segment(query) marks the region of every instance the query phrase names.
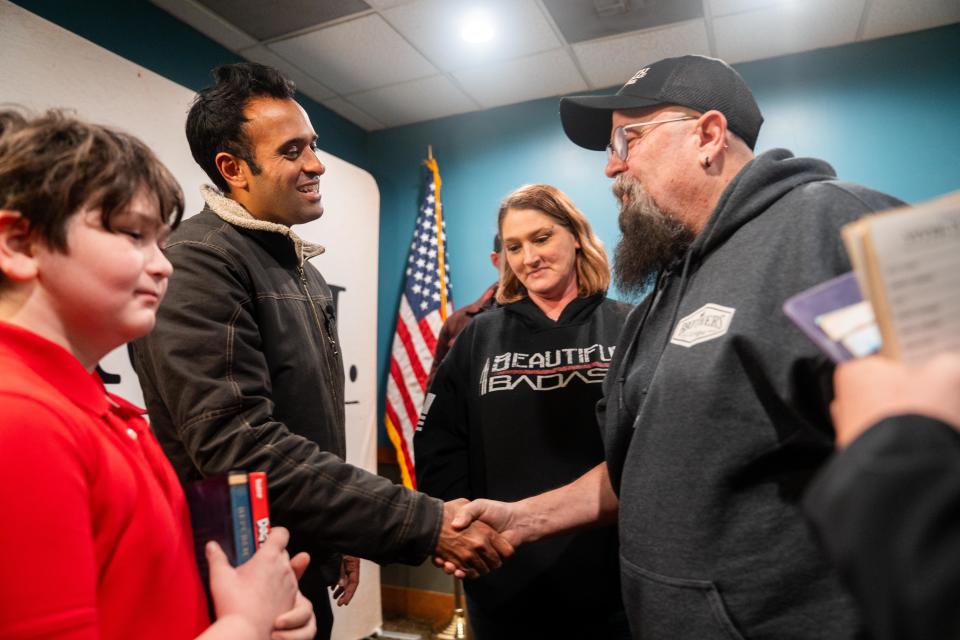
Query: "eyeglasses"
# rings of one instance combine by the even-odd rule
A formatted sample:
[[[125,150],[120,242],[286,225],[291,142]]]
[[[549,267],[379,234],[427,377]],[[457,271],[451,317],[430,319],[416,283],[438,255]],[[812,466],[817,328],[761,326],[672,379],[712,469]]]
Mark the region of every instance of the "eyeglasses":
[[[622,161],[626,161],[628,153],[629,141],[626,136],[626,131],[630,129],[639,128],[673,122],[697,119],[694,115],[674,118],[629,124],[619,126],[614,129],[611,142],[606,146],[610,157],[616,157]]]

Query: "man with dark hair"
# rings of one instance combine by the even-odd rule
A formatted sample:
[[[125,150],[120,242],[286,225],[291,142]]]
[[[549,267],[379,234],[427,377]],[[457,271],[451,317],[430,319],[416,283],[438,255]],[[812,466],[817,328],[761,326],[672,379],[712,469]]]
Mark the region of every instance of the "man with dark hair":
[[[641,68],[614,96],[564,97],[559,107],[564,130],[574,143],[589,149],[609,151],[606,172],[620,206],[621,237],[614,264],[621,291],[637,290],[656,274],[656,288],[627,320],[605,382],[605,399],[597,406],[607,461],[568,486],[516,503],[475,502],[455,520],[455,526],[480,516],[517,544],[597,521],[619,518],[621,570],[625,604],[635,638],[854,638],[860,632],[860,618],[834,569],[814,542],[798,503],[805,487],[834,447],[829,411],[831,364],[805,336],[785,320],[780,307],[787,297],[851,269],[840,239],[839,227],[867,212],[899,205],[894,198],[837,179],[829,164],[775,149],[755,157],[753,151],[763,119],[751,92],[737,72],[720,60],[696,56],[663,59]]]
[[[383,562],[419,563],[431,553],[455,559],[474,574],[491,570],[513,549],[488,527],[459,533],[448,526],[457,506],[411,491],[345,463],[344,374],[330,289],[318,271],[307,262],[324,249],[299,238],[290,227],[319,218],[323,211],[319,186],[325,168],[317,154],[317,136],[304,109],[293,99],[293,85],[273,69],[251,62],[215,68],[215,84],[199,92],[187,118],[187,134],[193,156],[220,189],[201,188],[207,207],[181,225],[167,244],[166,255],[176,268],[154,332],[135,344],[135,363],[154,430],[183,482],[240,468],[268,472],[272,520],[291,529],[291,550],[308,550],[315,559],[301,581],[301,589],[315,604],[321,638],[329,635],[332,619],[326,587],[338,582],[338,604],[348,603],[357,584],[359,565],[355,558],[335,556],[336,551]]]
[[[436,375],[437,369],[453,345],[459,335],[475,316],[496,306],[495,296],[498,288],[498,282],[494,282],[483,293],[479,298],[472,303],[458,309],[445,320],[437,337],[437,344],[427,382],[426,388],[429,389]],[[494,235],[493,248],[489,256],[492,266],[499,271],[500,253],[502,248],[499,235]]]
[[[186,124],[186,132],[193,158],[220,191],[226,193],[230,191],[228,183],[217,167],[216,157],[219,152],[225,151],[244,161],[253,175],[259,175],[262,171],[254,155],[251,140],[244,127],[249,122],[243,111],[234,106],[244,103],[253,96],[284,101],[295,100],[295,88],[293,83],[276,70],[267,66],[237,65],[225,65],[217,68],[213,72],[216,84],[201,91],[189,113]],[[251,73],[251,69],[256,69],[256,73]]]

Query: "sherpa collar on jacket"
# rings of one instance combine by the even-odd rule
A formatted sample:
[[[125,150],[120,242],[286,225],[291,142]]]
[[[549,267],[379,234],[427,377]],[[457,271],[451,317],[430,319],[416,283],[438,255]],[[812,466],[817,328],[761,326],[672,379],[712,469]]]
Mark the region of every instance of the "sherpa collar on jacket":
[[[226,222],[235,226],[253,230],[277,233],[289,237],[293,244],[300,264],[307,260],[324,253],[325,248],[321,245],[304,240],[294,233],[290,227],[256,218],[238,202],[226,197],[210,185],[204,185],[199,189],[207,205],[215,214]]]

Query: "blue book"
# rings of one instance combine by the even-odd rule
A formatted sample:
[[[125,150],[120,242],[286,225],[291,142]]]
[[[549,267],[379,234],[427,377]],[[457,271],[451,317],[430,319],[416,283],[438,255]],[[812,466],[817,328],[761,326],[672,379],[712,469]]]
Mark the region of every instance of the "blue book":
[[[231,471],[227,477],[229,487],[232,524],[236,556],[234,566],[238,566],[251,558],[254,553],[255,543],[251,510],[248,477],[246,472],[236,471]]]
[[[877,352],[881,345],[881,340],[870,303],[864,300],[854,274],[850,272],[817,285],[790,298],[783,304],[783,311],[831,360],[837,363]]]

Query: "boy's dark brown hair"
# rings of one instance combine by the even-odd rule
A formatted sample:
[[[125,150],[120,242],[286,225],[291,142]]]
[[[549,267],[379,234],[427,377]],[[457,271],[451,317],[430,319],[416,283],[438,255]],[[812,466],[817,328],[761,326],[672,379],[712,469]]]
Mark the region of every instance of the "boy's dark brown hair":
[[[19,212],[29,223],[31,231],[51,249],[66,252],[66,221],[82,208],[100,208],[104,228],[109,230],[112,217],[123,210],[143,187],[155,200],[162,220],[174,227],[180,222],[184,208],[183,194],[174,177],[147,146],[132,135],[103,126],[87,123],[56,109],[36,117],[27,117],[15,109],[0,110],[0,208]]]

